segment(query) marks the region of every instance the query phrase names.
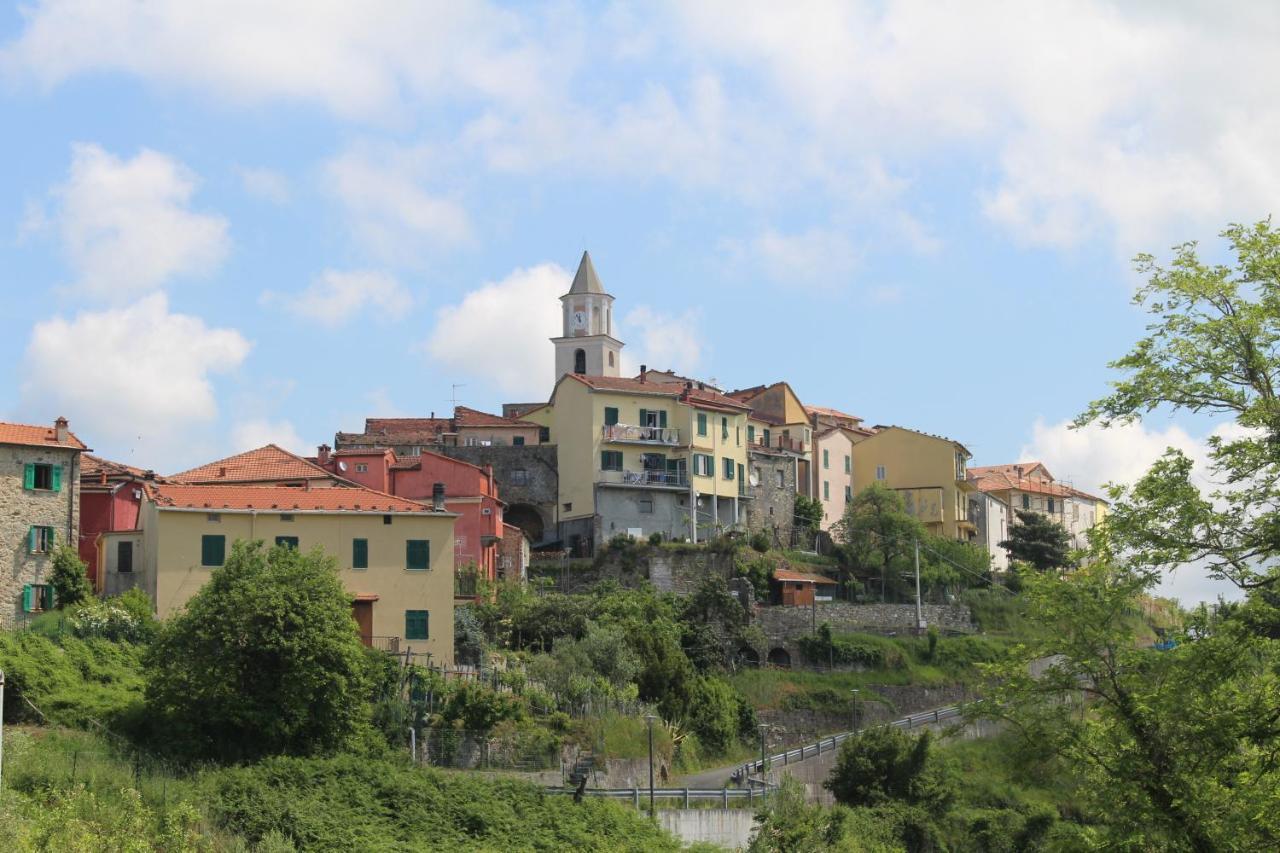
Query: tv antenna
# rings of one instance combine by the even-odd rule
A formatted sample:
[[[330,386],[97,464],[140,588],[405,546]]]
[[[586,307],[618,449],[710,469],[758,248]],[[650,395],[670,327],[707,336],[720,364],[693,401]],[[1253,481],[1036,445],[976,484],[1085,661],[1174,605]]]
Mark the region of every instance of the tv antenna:
[[[451,403],[454,408],[456,408],[458,403],[457,390],[462,387],[466,387],[466,383],[460,383],[456,384],[451,384]]]

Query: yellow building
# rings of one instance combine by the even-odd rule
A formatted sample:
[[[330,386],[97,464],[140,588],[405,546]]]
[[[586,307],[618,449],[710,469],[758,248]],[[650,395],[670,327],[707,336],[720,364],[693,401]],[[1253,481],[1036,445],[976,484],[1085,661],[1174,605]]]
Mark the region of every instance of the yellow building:
[[[140,569],[132,584],[149,593],[161,619],[182,608],[229,555],[234,541],[263,539],[268,545],[285,544],[306,551],[318,547],[336,560],[342,582],[351,595],[354,618],[367,645],[431,656],[434,662],[453,662],[454,514],[361,487],[322,488],[240,485],[197,485],[150,482],[146,486],[137,530],[118,534],[136,542],[134,565]]]
[[[693,380],[682,383],[650,381],[645,370],[636,378],[565,373],[559,379],[547,406],[525,413],[523,417],[546,426],[558,448],[560,533],[567,547],[585,553],[619,533],[644,538],[657,531],[667,538],[701,541],[721,531],[739,527],[745,514],[743,502],[753,497],[747,478],[748,407]]]
[[[873,433],[853,445],[853,491],[855,495],[873,483],[878,482],[901,493],[908,511],[925,524],[930,533],[948,538],[969,541],[976,535],[976,527],[969,518],[967,496],[975,487],[967,480],[966,467],[971,455],[963,445],[951,439],[896,426],[878,426]]]

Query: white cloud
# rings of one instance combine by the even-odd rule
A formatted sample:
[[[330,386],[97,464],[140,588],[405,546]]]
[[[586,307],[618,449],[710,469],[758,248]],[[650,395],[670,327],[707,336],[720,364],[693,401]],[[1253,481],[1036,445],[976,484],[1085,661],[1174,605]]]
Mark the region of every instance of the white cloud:
[[[767,229],[748,241],[724,241],[722,246],[732,262],[753,269],[759,269],[776,282],[797,287],[838,287],[846,283],[858,262],[858,253],[847,235],[837,230],[821,228],[812,228],[802,232],[785,234],[773,229]]]
[[[85,311],[68,320],[60,316],[38,323],[34,328],[24,356],[22,397],[25,408],[34,411],[59,411],[79,425],[79,434],[90,443],[133,447],[145,461],[147,451],[170,451],[181,442],[184,429],[210,422],[218,412],[210,376],[235,370],[250,351],[250,343],[236,330],[211,328],[197,317],[170,312],[166,295],[153,293],[130,305],[97,312]]]
[[[549,339],[561,334],[562,314],[558,299],[568,291],[571,275],[559,265],[547,263],[533,267],[516,269],[500,281],[487,283],[467,294],[459,304],[443,307],[437,311],[435,326],[425,342],[425,349],[438,373],[451,372],[446,375],[472,378],[488,383],[505,393],[531,400],[543,399],[550,395],[554,365],[553,347]]]
[[[0,69],[16,80],[52,87],[79,74],[122,71],[167,87],[190,86],[229,100],[254,103],[287,98],[316,103],[344,117],[384,117],[408,100],[468,96],[507,101],[536,101],[554,70],[558,51],[531,38],[520,16],[485,3],[425,2],[421,0],[369,0],[360,4],[307,2],[303,0],[264,3],[245,0],[208,4],[169,0],[140,4],[124,0],[46,0],[22,11],[27,26],[0,56]]]
[[[1141,423],[1114,426],[1107,429],[1094,425],[1072,430],[1068,421],[1052,424],[1037,420],[1033,427],[1031,441],[1021,449],[1021,461],[1042,461],[1059,481],[1070,481],[1075,487],[1099,495],[1107,483],[1132,484],[1170,447],[1183,451],[1196,463],[1192,479],[1206,493],[1214,487],[1207,478],[1207,436],[1196,438],[1175,424],[1163,430],[1151,429]],[[1167,574],[1160,584],[1159,593],[1177,598],[1186,604],[1216,600],[1219,594],[1233,600],[1242,594],[1231,582],[1210,579],[1200,565],[1187,565]],[[1238,435],[1240,430],[1233,424],[1222,424],[1208,434],[1227,438]]]
[[[220,262],[228,250],[227,223],[222,217],[190,211],[189,204],[197,183],[196,176],[179,162],[163,154],[145,148],[131,160],[123,161],[94,144],[75,144],[68,180],[54,191],[61,203],[55,219],[68,257],[77,274],[76,288],[94,297],[119,301],[154,290],[177,275],[210,273]]]
[[[283,174],[267,168],[257,167],[236,167],[235,170],[246,192],[253,196],[277,204],[285,204],[290,200],[291,194],[288,180]]]
[[[695,375],[702,362],[701,337],[694,332],[700,327],[700,311],[694,309],[675,315],[660,313],[646,306],[638,306],[626,314],[616,328],[617,336],[627,344],[622,355],[621,372],[625,375],[638,375],[640,364],[656,370],[673,370],[678,373]]]
[[[380,256],[389,260],[411,259],[420,255],[425,245],[448,246],[470,242],[471,226],[466,210],[454,200],[425,191],[420,184],[441,170],[433,167],[433,159],[425,149],[387,148],[379,151],[350,151],[331,160],[325,165],[325,175],[333,192],[343,204],[356,234],[366,246]]]
[[[265,305],[279,304],[292,314],[318,323],[329,328],[337,328],[349,322],[367,308],[374,309],[375,316],[398,320],[412,305],[413,299],[408,290],[391,274],[370,270],[358,270],[350,271],[326,270],[312,282],[308,288],[296,294],[281,294],[269,291],[263,293],[261,300]]]
[[[303,441],[293,424],[288,419],[274,420],[263,418],[255,418],[236,423],[232,429],[232,453],[241,452],[273,443],[295,453],[305,455],[311,452],[311,445]]]

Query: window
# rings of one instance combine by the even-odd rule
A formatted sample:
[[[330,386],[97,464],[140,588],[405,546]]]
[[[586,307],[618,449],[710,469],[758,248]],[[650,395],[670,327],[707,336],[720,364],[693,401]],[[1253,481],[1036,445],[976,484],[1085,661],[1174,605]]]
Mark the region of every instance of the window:
[[[539,427],[539,443],[549,443],[551,434],[549,427]]]
[[[280,521],[285,522],[293,522],[294,518],[293,514],[287,513],[282,513],[280,516]]]
[[[732,481],[735,477],[735,463],[733,459],[729,458],[722,458],[723,479]]]
[[[516,485],[523,486],[528,484],[528,472],[524,469],[515,469],[510,472],[509,479],[509,483],[512,485]]]
[[[1073,520],[1078,522],[1080,517],[1080,509],[1079,504],[1073,504],[1072,506]]]
[[[805,444],[808,445],[811,440],[811,430],[806,427],[803,431],[803,436]]]
[[[562,504],[563,509],[566,513],[572,511],[573,506],[572,502],[567,502]]]
[[[876,479],[882,481],[887,479],[887,474],[885,466],[876,466]]]
[[[608,354],[608,363],[610,367],[614,367],[614,354],[611,350]]]
[[[721,437],[722,441],[727,441],[729,436],[728,423],[727,417],[721,417]]]
[[[525,436],[518,435],[513,436],[512,441],[513,446],[523,446],[525,443]]]
[[[388,514],[383,515],[383,525],[392,525],[392,516]]]
[[[777,488],[781,489],[785,488],[785,471],[782,469],[775,469],[776,476]]]
[[[405,610],[405,640],[429,640],[429,611],[423,610]]]
[[[823,469],[829,469],[829,449],[823,449],[822,454]]]
[[[746,487],[744,470],[744,466],[741,464],[737,464],[737,477],[740,487],[740,491]]]
[[[205,567],[221,566],[225,561],[225,547],[226,537],[222,535],[203,535],[202,539],[201,552],[201,565]]]
[[[707,436],[707,415],[704,413],[697,413],[697,434],[700,436]]]
[[[406,540],[406,569],[413,571],[423,571],[430,569],[430,540]]]
[[[755,429],[754,425],[747,425],[747,438],[748,444],[755,444]]]
[[[48,526],[33,526],[29,529],[28,544],[31,553],[48,553],[53,551],[55,546],[55,528]]]
[[[1029,495],[1023,493],[1021,502],[1023,509],[1030,509],[1030,500]]]
[[[1047,501],[1048,512],[1052,514],[1055,512],[1055,503],[1054,499],[1050,497]]]
[[[292,550],[298,550],[299,546],[299,540],[297,536],[275,536],[275,544],[278,546],[283,546]]]
[[[848,503],[852,501],[852,491],[851,486],[844,486],[845,496],[845,502]]]
[[[846,474],[851,473],[851,456],[847,454],[844,457],[844,470]]]
[[[830,489],[829,488],[829,481],[823,480],[823,496],[824,500],[829,500]]]
[[[638,502],[638,511],[643,514],[652,514],[654,511],[653,499],[649,498],[641,498]]]
[[[368,569],[368,540],[363,538],[353,539],[352,558],[352,568],[356,570]]]
[[[695,476],[714,476],[714,457],[707,454],[693,454],[694,472]]]
[[[128,541],[117,542],[117,554],[116,569],[118,573],[132,573],[133,567],[133,543]]]
[[[601,451],[601,471],[623,471],[623,453],[620,451]]]
[[[735,442],[737,446],[741,446],[741,426],[735,426]]]
[[[355,466],[355,471],[358,473],[368,473],[368,463],[357,463]]]
[[[26,463],[24,470],[24,487],[29,490],[60,491],[62,467],[46,463]]]
[[[586,355],[584,349],[576,349],[574,355],[574,372],[578,374],[586,374]]]
[[[616,425],[618,422],[618,409],[615,407],[604,407],[604,425],[609,426]]]
[[[771,443],[770,438],[770,429],[764,428],[762,431],[763,440],[762,443],[766,446],[770,446]]]
[[[220,513],[212,512],[214,513],[207,513],[206,518],[207,522],[215,523],[219,523],[221,521],[221,517]]]

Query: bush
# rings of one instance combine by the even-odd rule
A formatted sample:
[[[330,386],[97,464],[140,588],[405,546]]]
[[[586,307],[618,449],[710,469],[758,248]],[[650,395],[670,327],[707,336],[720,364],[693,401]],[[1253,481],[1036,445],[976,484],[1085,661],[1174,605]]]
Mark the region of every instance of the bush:
[[[146,697],[154,721],[167,730],[166,746],[182,757],[240,760],[284,752],[299,754],[331,752],[350,740],[362,727],[368,732],[370,671],[351,614],[350,596],[339,581],[333,560],[317,551],[307,555],[281,545],[264,552],[261,542],[236,542],[224,567],[216,569],[182,612],[165,623],[145,659],[152,674]]]
[[[68,615],[68,623],[74,635],[81,638],[98,637],[119,642],[139,642],[147,638],[146,630],[130,611],[111,602],[93,600],[73,606]]]
[[[764,553],[770,550],[771,543],[769,535],[764,531],[758,531],[751,536],[749,542],[751,548],[760,553]]]
[[[843,743],[830,777],[824,785],[840,803],[852,806],[873,806],[894,802],[923,806],[938,812],[945,811],[955,797],[955,779],[950,767],[930,756],[931,736],[928,730],[916,737],[889,726],[879,726],[861,732]]]
[[[56,605],[60,608],[70,607],[93,597],[93,590],[88,578],[86,564],[80,560],[75,550],[70,545],[63,545],[56,549],[52,561],[50,581],[54,591]]]
[[[109,725],[128,714],[132,706],[139,704],[143,694],[142,651],[140,647],[96,638],[84,639],[68,636],[55,640],[25,631],[0,634],[0,667],[6,674],[4,714],[6,722],[49,722],[84,728],[94,722]]]
[[[908,659],[902,645],[889,638],[863,634],[848,634],[834,635],[828,623],[822,623],[817,634],[804,637],[799,641],[801,650],[807,660],[820,664],[852,665],[877,670],[899,670],[908,668]]]
[[[154,637],[159,625],[154,615],[154,607],[150,597],[142,589],[132,588],[119,595],[106,599],[108,603],[120,608],[132,615],[138,627],[140,639],[148,641]]]
[[[648,536],[648,541],[651,546],[658,546],[662,544],[663,540],[663,533],[660,531],[655,531]]]

